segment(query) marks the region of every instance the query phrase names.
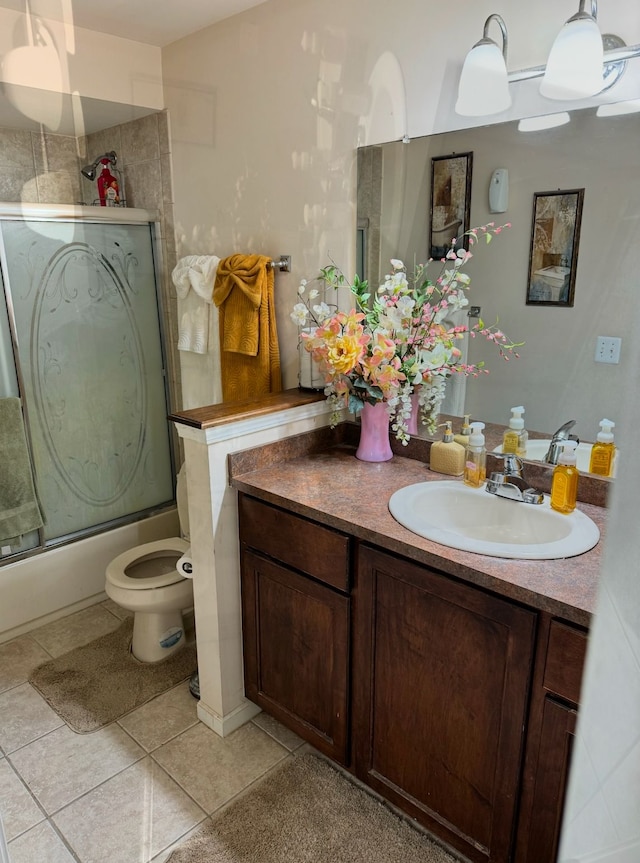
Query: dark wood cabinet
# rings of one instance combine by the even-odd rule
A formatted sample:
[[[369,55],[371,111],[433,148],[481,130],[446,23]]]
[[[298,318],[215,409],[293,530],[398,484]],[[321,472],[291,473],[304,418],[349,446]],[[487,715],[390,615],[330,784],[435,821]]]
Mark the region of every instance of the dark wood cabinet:
[[[354,637],[354,664],[368,672],[354,675],[354,742],[356,775],[472,860],[507,861],[511,847],[523,753],[524,730],[533,657],[536,614],[426,568],[370,548],[362,548],[359,556]]]
[[[347,758],[349,711],[350,596],[326,584],[336,582],[347,588],[348,542],[345,536],[242,496],[240,502],[242,595],[245,687],[246,696],[336,761],[345,765]],[[302,574],[289,565],[293,561],[310,574]],[[262,552],[266,548],[277,560]],[[333,550],[326,556],[324,546]],[[305,560],[298,560],[303,551]]]
[[[516,863],[556,863],[567,781],[570,766],[578,703],[587,643],[587,631],[544,616],[541,623],[539,639],[539,656],[535,676],[530,717],[516,856]]]
[[[245,682],[246,696],[319,749],[475,863],[555,863],[587,636],[585,631],[438,571],[374,547],[289,511],[240,493],[239,506]]]

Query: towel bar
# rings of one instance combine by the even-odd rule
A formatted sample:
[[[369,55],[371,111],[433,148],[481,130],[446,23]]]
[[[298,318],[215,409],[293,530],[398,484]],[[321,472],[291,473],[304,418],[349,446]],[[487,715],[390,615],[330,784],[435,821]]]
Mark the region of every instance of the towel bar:
[[[280,270],[280,272],[291,272],[291,255],[280,255],[279,261],[272,260],[269,264],[271,268]]]

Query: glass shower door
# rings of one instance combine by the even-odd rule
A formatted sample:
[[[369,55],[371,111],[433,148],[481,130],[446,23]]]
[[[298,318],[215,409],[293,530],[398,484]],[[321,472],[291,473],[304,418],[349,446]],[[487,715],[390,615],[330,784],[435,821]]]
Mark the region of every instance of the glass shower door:
[[[46,519],[44,538],[50,543],[95,526],[105,524],[170,502],[174,495],[163,362],[150,225],[122,225],[43,221],[2,221],[5,264],[12,299],[19,359],[29,420],[38,488]]]

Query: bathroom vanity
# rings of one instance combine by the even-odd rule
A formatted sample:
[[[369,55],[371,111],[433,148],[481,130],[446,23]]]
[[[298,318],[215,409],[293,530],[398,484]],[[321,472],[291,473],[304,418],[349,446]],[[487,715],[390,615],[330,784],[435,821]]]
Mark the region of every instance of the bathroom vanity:
[[[389,462],[374,465],[356,460],[352,446],[339,445],[291,457],[276,444],[229,457],[231,481],[238,491],[245,683],[246,696],[470,860],[497,863],[554,863],[590,619],[594,609],[600,560],[600,546],[578,557],[552,561],[525,561],[494,558],[443,547],[407,531],[390,516],[387,505],[391,493],[411,483],[442,479],[418,460],[397,455]],[[604,533],[604,508],[581,502],[581,507]]]

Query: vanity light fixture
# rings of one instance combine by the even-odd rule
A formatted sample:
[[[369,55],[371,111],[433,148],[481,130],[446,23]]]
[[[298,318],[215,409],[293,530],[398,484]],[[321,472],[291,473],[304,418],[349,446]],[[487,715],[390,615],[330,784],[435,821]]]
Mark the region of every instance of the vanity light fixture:
[[[506,72],[507,32],[505,23],[499,15],[491,14],[485,23],[483,39],[474,46],[465,59],[461,75],[455,111],[462,116],[482,116],[506,110],[512,104],[507,84],[519,81],[542,77],[540,93],[547,98],[558,100],[572,100],[591,97],[610,89],[624,73],[627,60],[640,57],[640,45],[626,46],[621,38],[612,34],[601,35],[597,23],[597,0],[580,0],[579,11],[566,22],[554,42],[546,65]],[[492,20],[496,20],[502,32],[503,48],[501,56],[499,46],[487,36],[488,28]],[[590,12],[584,11],[589,2]]]
[[[492,14],[486,19],[482,39],[476,43],[466,57],[460,79],[457,102],[455,108],[457,113],[464,116],[481,116],[502,112],[511,106],[511,97],[508,86],[508,75],[506,66],[508,39],[505,22],[499,14]],[[496,21],[501,31],[502,39],[502,50],[488,34],[491,21]]]

